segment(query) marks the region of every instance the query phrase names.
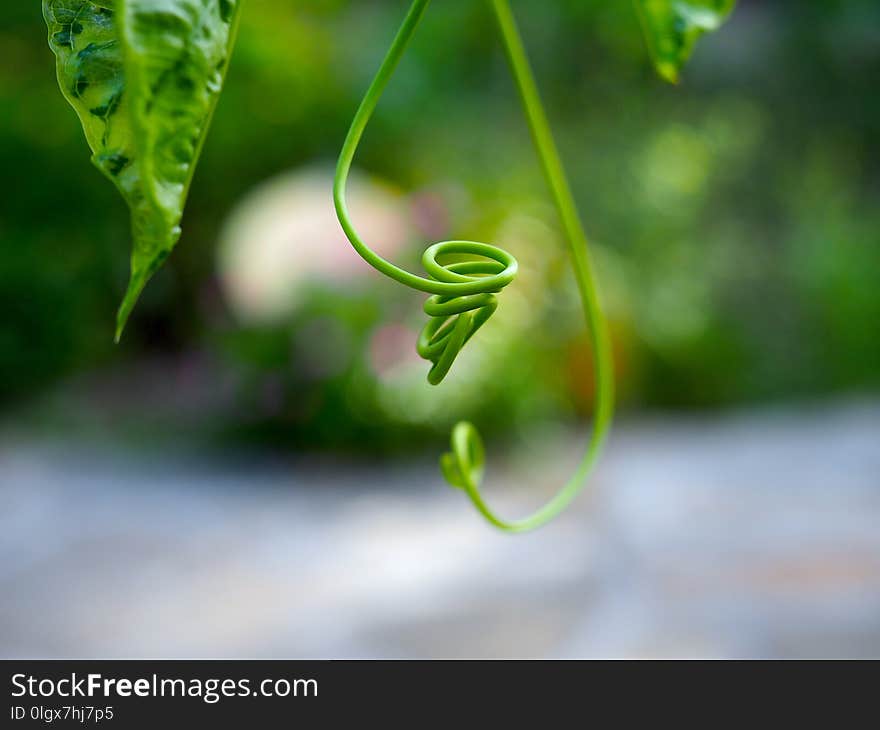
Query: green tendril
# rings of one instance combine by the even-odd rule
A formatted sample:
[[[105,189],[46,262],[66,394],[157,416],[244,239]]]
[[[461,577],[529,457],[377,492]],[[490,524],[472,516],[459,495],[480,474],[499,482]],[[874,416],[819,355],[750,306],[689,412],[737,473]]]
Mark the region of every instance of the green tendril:
[[[482,440],[473,424],[462,422],[453,428],[450,451],[441,457],[441,470],[452,487],[462,489],[486,520],[506,533],[526,532],[542,526],[562,513],[586,484],[605,442],[613,414],[613,365],[606,323],[603,317],[585,235],[516,22],[507,0],[489,0],[540,162],[569,248],[595,360],[596,398],[592,432],[584,456],[574,475],[549,502],[525,519],[505,521],[489,507],[481,493],[485,457]],[[463,346],[490,317],[498,305],[497,295],[516,278],[517,262],[512,255],[493,245],[469,241],[444,241],[428,247],[421,262],[430,278],[422,277],[402,269],[372,251],[359,236],[351,222],[346,203],[346,187],[353,160],[366,127],[431,1],[415,0],[356,113],[339,158],[334,185],[334,201],[339,221],[353,247],[372,267],[408,287],[431,294],[424,308],[430,319],[418,339],[418,354],[432,363],[427,380],[436,385],[443,380]],[[458,259],[462,254],[474,256],[472,260],[441,263],[453,255]]]

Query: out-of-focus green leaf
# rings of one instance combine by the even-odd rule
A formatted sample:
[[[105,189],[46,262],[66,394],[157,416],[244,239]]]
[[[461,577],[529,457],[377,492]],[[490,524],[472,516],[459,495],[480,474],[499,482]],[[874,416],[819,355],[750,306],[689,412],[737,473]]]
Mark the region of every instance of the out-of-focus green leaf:
[[[130,283],[118,314],[117,338],[147,281],[167,257],[180,237],[180,222],[192,177],[223,83],[234,40],[241,0],[42,0],[51,46],[56,55],[59,85],[80,118],[96,166],[116,184],[131,209],[133,240]]]
[[[736,0],[635,0],[654,65],[661,76],[672,83],[677,82],[682,68],[692,54],[697,40],[706,32],[714,31],[722,25],[734,8]]]

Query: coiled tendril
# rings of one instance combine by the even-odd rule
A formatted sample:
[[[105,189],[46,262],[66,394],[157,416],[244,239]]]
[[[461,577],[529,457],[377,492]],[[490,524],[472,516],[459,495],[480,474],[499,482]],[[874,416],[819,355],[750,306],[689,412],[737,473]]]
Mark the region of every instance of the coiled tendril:
[[[430,246],[423,255],[423,266],[435,281],[456,285],[455,294],[434,294],[425,302],[424,311],[431,319],[422,330],[417,345],[419,355],[433,364],[428,376],[429,383],[436,385],[440,383],[449,371],[456,357],[468,340],[491,316],[498,307],[496,294],[514,280],[518,266],[514,257],[502,249],[488,244],[465,241],[447,241]],[[437,261],[442,255],[474,254],[483,258],[443,265]]]
[[[427,379],[435,386],[443,380],[463,346],[490,317],[498,305],[497,296],[517,275],[517,262],[513,256],[494,245],[469,241],[447,241],[434,244],[424,252],[422,263],[430,278],[425,278],[399,268],[370,249],[353,228],[346,204],[346,187],[353,160],[367,124],[431,1],[415,0],[355,116],[340,155],[334,183],[334,202],[340,223],[353,246],[366,261],[382,273],[414,289],[431,294],[424,307],[430,319],[421,333],[416,347],[421,356],[433,363]],[[450,485],[464,490],[480,513],[491,523],[506,532],[522,532],[537,528],[559,515],[582,489],[604,444],[613,413],[613,386],[612,361],[605,321],[602,315],[583,229],[508,0],[490,0],[500,34],[540,161],[568,242],[595,358],[596,408],[592,434],[585,454],[575,474],[549,502],[527,518],[511,522],[498,517],[486,503],[480,491],[484,468],[484,446],[474,425],[462,421],[452,430],[451,451],[441,457],[441,468]],[[444,263],[440,260],[465,255],[477,257],[469,260]]]

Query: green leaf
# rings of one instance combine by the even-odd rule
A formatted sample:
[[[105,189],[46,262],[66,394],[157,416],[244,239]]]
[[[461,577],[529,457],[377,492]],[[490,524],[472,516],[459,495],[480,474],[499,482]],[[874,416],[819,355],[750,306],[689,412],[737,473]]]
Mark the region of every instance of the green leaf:
[[[682,68],[692,55],[697,40],[706,32],[717,30],[725,21],[734,8],[736,0],[635,0],[652,59],[659,74],[668,81],[676,83]]]
[[[130,283],[117,317],[117,340],[145,284],[168,256],[180,237],[180,224],[192,177],[224,79],[235,38],[241,0],[43,0],[43,11],[49,30],[49,43],[57,58],[57,75],[62,92],[78,114],[96,166],[117,186],[131,210],[133,242]]]

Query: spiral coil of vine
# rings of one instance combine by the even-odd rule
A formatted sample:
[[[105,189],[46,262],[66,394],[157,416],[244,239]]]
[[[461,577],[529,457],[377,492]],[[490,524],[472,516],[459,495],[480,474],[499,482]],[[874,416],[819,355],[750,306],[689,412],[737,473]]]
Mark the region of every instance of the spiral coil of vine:
[[[408,287],[431,294],[423,309],[430,318],[419,337],[416,350],[432,364],[427,380],[433,384],[440,384],[467,341],[486,323],[498,306],[497,296],[517,275],[517,262],[512,255],[493,245],[469,241],[446,241],[431,245],[421,259],[429,278],[419,276],[398,267],[374,252],[360,237],[352,224],[346,201],[346,187],[354,157],[370,119],[428,7],[430,0],[414,0],[408,13],[355,116],[339,157],[334,184],[334,201],[338,219],[352,246],[375,269]],[[613,380],[611,350],[588,253],[587,241],[508,0],[489,0],[536,148],[569,246],[585,318],[589,328],[595,363],[596,401],[592,433],[584,456],[574,475],[548,503],[526,518],[512,522],[501,518],[488,506],[481,493],[485,456],[483,443],[474,425],[462,421],[452,431],[451,451],[441,456],[443,474],[451,486],[462,489],[485,519],[505,532],[524,532],[541,526],[559,515],[582,490],[604,444],[613,414]],[[443,263],[445,259],[464,255],[477,258]]]
[[[504,250],[492,245],[467,241],[445,241],[429,247],[423,255],[423,266],[435,281],[458,285],[459,294],[434,294],[424,303],[424,310],[430,319],[421,332],[417,345],[418,354],[433,364],[427,378],[431,384],[437,385],[444,379],[462,348],[481,326],[487,322],[498,306],[496,294],[514,280],[518,266],[516,259]],[[464,254],[476,255],[483,258],[476,260],[460,261],[443,265],[437,259]],[[473,285],[478,285],[479,290],[473,291]]]

